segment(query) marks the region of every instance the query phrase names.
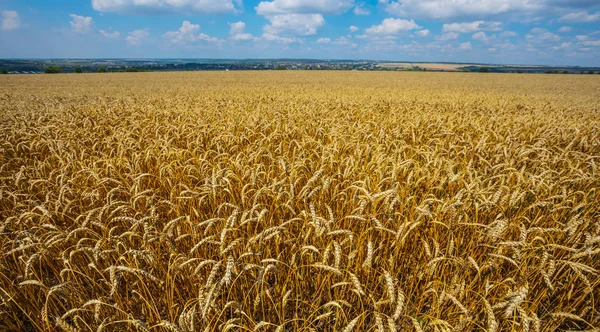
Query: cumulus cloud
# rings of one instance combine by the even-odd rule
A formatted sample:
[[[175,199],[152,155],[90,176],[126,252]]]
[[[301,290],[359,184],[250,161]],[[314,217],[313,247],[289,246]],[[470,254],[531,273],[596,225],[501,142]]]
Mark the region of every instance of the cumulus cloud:
[[[471,43],[469,42],[464,42],[466,43],[461,43],[459,47],[460,50],[468,50],[472,49]]]
[[[515,37],[519,35],[516,32],[512,31],[505,31],[500,34],[501,37],[509,38],[507,37]]]
[[[354,0],[275,0],[273,1],[264,1],[259,3],[255,8],[257,14],[268,16],[286,14],[340,14],[347,11],[354,6]]]
[[[381,7],[389,14],[399,17],[419,19],[421,18],[432,19],[471,18],[483,19],[488,17],[503,16],[503,20],[524,22],[533,21],[538,21],[546,17],[566,13],[562,20],[566,21],[587,22],[599,21],[598,12],[594,13],[590,12],[600,8],[599,0],[377,0]]]
[[[587,46],[593,46],[597,47],[600,46],[600,40],[595,40],[593,41],[585,41],[581,43],[582,45]]]
[[[551,42],[556,42],[560,40],[560,37],[557,35],[548,31],[548,30],[541,28],[535,28],[529,31],[529,33],[525,35],[525,38],[530,42],[536,43]]]
[[[303,41],[296,37],[282,37],[274,34],[268,33],[263,33],[262,37],[261,37],[263,40],[276,42],[279,43],[286,44],[299,43],[303,43],[301,42]]]
[[[353,42],[349,39],[343,36],[333,41],[333,44],[346,46],[357,47],[357,44]]]
[[[413,20],[409,20],[390,18],[385,18],[380,25],[374,25],[366,29],[365,31],[367,34],[386,35],[393,35],[408,31],[415,29],[420,29],[421,27],[416,24]]]
[[[503,43],[494,45],[496,48],[508,51],[513,50],[514,50],[518,47],[516,45],[509,42],[505,42],[507,43]]]
[[[103,30],[99,30],[99,32],[103,37],[111,39],[117,39],[120,37],[120,33],[118,31],[110,32]]]
[[[502,23],[500,22],[473,21],[475,22],[454,23],[448,24],[443,24],[443,32],[448,32],[469,33],[479,31],[498,31],[502,29]]]
[[[256,40],[257,38],[248,33],[244,33],[244,32],[246,25],[244,22],[240,21],[233,23],[228,23],[230,26],[230,33],[231,39],[241,41],[252,40]]]
[[[232,23],[228,23],[230,27],[230,35],[236,35],[244,32],[246,25],[244,22],[240,21]]]
[[[597,12],[593,14],[591,14],[585,11],[580,11],[578,12],[574,12],[564,15],[559,18],[559,22],[565,22],[586,23],[598,21],[600,20],[600,12]]]
[[[430,30],[426,29],[422,29],[424,30],[420,30],[414,33],[416,34],[416,35],[420,37],[426,37],[430,34]]]
[[[0,25],[0,30],[6,31],[11,30],[15,30],[19,29],[21,25],[20,18],[20,17],[17,11],[7,10],[1,12],[2,22],[1,27]]]
[[[472,37],[473,40],[478,40],[486,43],[489,42],[489,39],[485,32],[478,32],[472,35]]]
[[[127,14],[159,14],[178,13],[213,14],[233,13],[238,11],[235,4],[241,5],[241,1],[231,0],[92,0],[92,8],[100,12]]]
[[[595,0],[546,0],[545,2],[549,5],[564,7],[569,8],[567,7],[580,8],[591,8],[598,7],[598,2]]]
[[[558,31],[563,33],[572,31],[572,27],[566,26],[562,26],[564,27],[561,27]]]
[[[231,37],[232,39],[240,41],[252,40],[256,40],[257,38],[252,35],[248,33],[240,33],[242,34],[237,34]]]
[[[286,14],[282,15],[265,16],[271,24],[263,26],[263,32],[269,35],[281,35],[304,36],[315,35],[319,29],[325,24],[325,20],[321,14]]]
[[[316,43],[321,44],[327,44],[331,42],[331,39],[329,38],[319,38],[316,42]]]
[[[126,41],[129,45],[133,46],[137,46],[144,42],[150,35],[147,29],[138,29],[128,33],[128,36],[126,37]]]
[[[370,15],[370,10],[364,8],[364,4],[360,3],[355,6],[353,11],[354,15],[364,15],[362,16]]]
[[[443,0],[401,0],[396,1],[380,0],[387,13],[398,16],[406,16],[431,18],[436,19],[458,17],[480,17],[513,12],[534,11],[543,8],[543,0],[455,0],[451,1]]]
[[[92,30],[93,24],[93,20],[91,17],[87,17],[81,16],[74,14],[70,14],[69,16],[73,19],[69,22],[71,27],[71,28],[74,32],[81,33],[86,33]]]
[[[176,31],[170,31],[165,33],[164,36],[166,38],[173,44],[184,44],[195,43],[200,41],[213,42],[218,42],[219,38],[211,37],[203,33],[199,33],[200,29],[200,25],[190,23],[189,21],[183,21],[182,26]]]
[[[570,42],[565,42],[558,46],[554,46],[553,49],[556,50],[570,50],[572,45],[572,43]]]
[[[352,32],[356,32],[360,29],[356,26],[353,25],[349,27],[349,30]]]
[[[435,38],[439,41],[444,41],[455,40],[459,38],[459,33],[455,32],[447,32]]]

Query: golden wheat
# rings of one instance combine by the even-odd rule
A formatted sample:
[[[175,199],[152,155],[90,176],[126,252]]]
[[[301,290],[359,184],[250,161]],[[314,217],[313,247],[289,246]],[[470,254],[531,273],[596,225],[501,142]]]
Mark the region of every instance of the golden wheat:
[[[247,72],[0,76],[0,330],[49,331],[357,331],[592,330],[600,328],[600,153],[600,80],[597,76],[545,75],[480,75],[455,73]]]

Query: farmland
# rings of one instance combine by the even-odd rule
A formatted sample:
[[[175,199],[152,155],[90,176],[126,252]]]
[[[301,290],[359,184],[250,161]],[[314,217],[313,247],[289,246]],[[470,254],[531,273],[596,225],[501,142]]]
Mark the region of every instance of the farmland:
[[[472,64],[461,64],[439,63],[409,63],[403,62],[405,63],[382,63],[378,64],[379,67],[388,68],[411,68],[415,67],[422,68],[427,70],[442,71],[458,71],[462,68]]]
[[[0,76],[0,330],[35,331],[427,331],[518,331],[593,330],[600,327],[600,77],[593,75],[535,75],[406,72],[215,72]]]

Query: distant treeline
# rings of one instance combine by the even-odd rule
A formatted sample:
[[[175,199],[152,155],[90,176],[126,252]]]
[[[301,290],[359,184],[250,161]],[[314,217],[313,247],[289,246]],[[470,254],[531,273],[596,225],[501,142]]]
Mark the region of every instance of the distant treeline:
[[[86,70],[81,67],[72,68],[72,71],[64,71],[67,72],[81,73],[90,72],[96,72],[100,73],[113,72],[141,72],[150,71],[150,70],[134,68],[133,67],[122,69],[111,70],[107,70],[106,67],[99,67],[94,70]],[[44,73],[49,74],[62,73],[63,69],[58,66],[52,66],[44,68]]]
[[[492,67],[470,66],[460,68],[461,70],[469,72],[479,72],[502,73],[534,73],[538,74],[542,73],[547,74],[600,74],[600,70],[595,70],[587,68],[561,67]]]

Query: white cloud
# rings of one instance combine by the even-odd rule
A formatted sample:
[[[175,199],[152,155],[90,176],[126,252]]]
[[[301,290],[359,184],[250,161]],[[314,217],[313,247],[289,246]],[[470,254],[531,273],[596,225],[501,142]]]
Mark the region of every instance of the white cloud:
[[[441,35],[436,38],[439,41],[444,41],[455,40],[459,38],[459,33],[455,32],[448,32]]]
[[[558,31],[561,32],[568,32],[572,31],[572,27],[565,26],[561,27]]]
[[[180,44],[195,43],[199,41],[214,42],[219,41],[219,38],[211,37],[203,33],[199,33],[200,25],[192,24],[188,21],[183,21],[182,26],[176,31],[170,31],[165,33],[164,37],[170,40],[171,43],[176,44]]]
[[[248,33],[239,33],[241,34],[237,34],[231,37],[232,39],[240,41],[253,40],[257,40],[257,38]]]
[[[233,13],[238,11],[234,3],[241,7],[241,1],[231,0],[92,0],[92,7],[96,10],[102,12],[136,14],[156,14],[179,13],[214,14]]]
[[[497,48],[499,48],[505,50],[515,50],[516,48],[515,44],[509,43],[511,42],[507,42],[505,43],[493,45]]]
[[[364,4],[361,3],[356,5],[353,11],[354,15],[361,15],[363,16],[370,15],[370,10],[364,8]]]
[[[600,12],[596,12],[595,14],[589,14],[588,12],[584,11],[580,11],[578,12],[574,12],[564,15],[559,18],[559,22],[567,22],[586,23],[598,21],[600,20]]]
[[[501,33],[500,36],[503,37],[507,38],[508,37],[515,37],[519,35],[515,32],[511,31],[505,31]]]
[[[73,14],[68,15],[73,19],[69,22],[73,31],[79,33],[86,33],[92,30],[93,23],[93,19],[90,17],[86,17]]]
[[[268,33],[263,33],[262,38],[263,39],[268,41],[272,41],[284,44],[299,43],[303,43],[301,42],[303,41],[298,38],[294,37],[282,37],[274,34]]]
[[[191,42],[195,42],[197,40],[195,34],[199,32],[200,28],[200,25],[192,24],[188,21],[183,21],[182,26],[176,31],[170,31],[165,33],[164,36],[170,39],[172,43],[183,43],[187,41]]]
[[[436,19],[458,17],[479,17],[514,12],[525,12],[538,10],[544,7],[544,1],[540,0],[455,0],[451,1],[445,0],[400,0],[396,1],[380,0],[380,3],[384,4],[386,12],[398,16],[424,17]]]
[[[263,27],[263,32],[269,35],[287,35],[302,36],[315,35],[319,29],[325,24],[325,20],[321,14],[286,14],[282,15],[265,16],[270,22],[270,24]]]
[[[352,32],[356,32],[360,29],[356,26],[353,25],[349,27],[349,30]]]
[[[217,42],[221,41],[217,38],[215,37],[210,37],[209,35],[202,33],[200,33],[197,37],[199,41],[213,42]]]
[[[331,39],[329,38],[319,38],[316,42],[316,43],[321,44],[327,44],[331,42]]]
[[[275,0],[273,1],[264,1],[259,3],[255,8],[257,14],[266,16],[286,14],[340,14],[347,11],[354,6],[354,0]]]
[[[468,50],[472,49],[471,43],[469,42],[464,42],[466,43],[461,43],[459,47],[460,50]]]
[[[577,40],[582,41],[588,40],[590,38],[586,35],[577,35],[576,38]]]
[[[352,42],[351,40],[347,38],[342,36],[334,41],[333,40],[333,44],[340,45],[350,46],[353,47],[357,47],[357,44]]]
[[[20,21],[20,17],[17,11],[7,10],[1,12],[2,19],[2,23],[0,27],[0,30],[8,31],[9,30],[14,30],[18,29],[21,25]]]
[[[587,46],[600,46],[600,40],[596,40],[594,41],[585,41],[581,43],[582,45]]]
[[[408,20],[389,18],[385,18],[380,25],[374,25],[366,29],[365,31],[367,34],[390,35],[394,35],[402,32],[409,31],[415,29],[421,29],[413,20],[408,21]]]
[[[416,35],[420,37],[426,37],[430,34],[430,30],[426,29],[422,29],[424,30],[420,30],[414,33],[416,34]]]
[[[137,30],[131,31],[126,38],[127,43],[130,45],[135,46],[139,45],[145,40],[149,37],[149,33],[147,29],[139,29]]]
[[[559,36],[546,30],[547,29],[539,28],[535,28],[529,31],[529,33],[525,35],[526,39],[530,42],[536,43],[549,42],[556,42],[560,40]]]
[[[486,43],[489,42],[489,38],[488,37],[485,33],[486,32],[478,32],[472,35],[472,37],[473,40],[478,40]]]
[[[257,40],[257,38],[248,33],[244,33],[244,32],[246,25],[244,22],[240,21],[233,23],[228,23],[230,26],[230,35],[233,40],[243,41],[250,40]]]
[[[244,22],[240,21],[232,23],[228,23],[230,27],[230,35],[235,35],[243,33],[245,29],[246,25]]]
[[[106,38],[113,39],[117,39],[120,37],[120,33],[118,31],[110,32],[103,30],[99,30],[100,34]]]
[[[556,50],[569,50],[571,49],[572,43],[570,42],[565,42],[558,46],[554,46],[553,49]]]
[[[448,24],[443,24],[443,32],[448,32],[469,33],[479,31],[498,31],[502,29],[502,23],[500,22],[473,21],[475,22],[454,23]]]

